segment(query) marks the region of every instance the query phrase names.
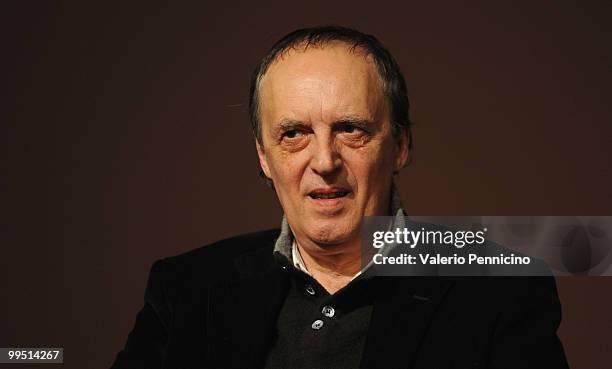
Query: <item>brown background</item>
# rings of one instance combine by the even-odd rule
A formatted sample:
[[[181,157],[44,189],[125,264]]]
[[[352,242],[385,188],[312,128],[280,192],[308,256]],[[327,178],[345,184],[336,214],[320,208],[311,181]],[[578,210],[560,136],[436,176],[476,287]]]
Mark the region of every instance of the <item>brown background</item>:
[[[229,4],[223,8],[202,2],[181,6],[101,2],[97,5],[51,1],[24,1],[13,7],[2,1],[2,59],[8,66],[3,68],[2,149],[2,209],[0,346],[65,346],[65,368],[107,368],[126,339],[142,300],[147,271],[154,259],[180,253],[224,237],[278,225],[281,214],[273,193],[261,184],[246,112],[248,80],[252,68],[272,42],[297,27],[331,23],[348,25],[378,36],[396,56],[407,77],[416,129],[414,164],[402,172],[399,185],[408,213],[424,215],[610,215],[611,165],[611,2],[579,1],[504,2],[424,1],[321,2]],[[558,280],[564,316],[560,334],[573,368],[609,368],[612,344],[612,279],[571,277]]]

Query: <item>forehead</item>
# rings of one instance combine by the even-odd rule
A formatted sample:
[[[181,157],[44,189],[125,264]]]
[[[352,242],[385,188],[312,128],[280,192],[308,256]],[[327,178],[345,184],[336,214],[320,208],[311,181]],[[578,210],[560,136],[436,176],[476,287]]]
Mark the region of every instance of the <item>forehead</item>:
[[[374,62],[363,50],[357,49],[353,50],[349,45],[342,43],[334,43],[322,46],[300,47],[286,51],[273,62],[260,82],[260,110],[262,123],[271,122],[278,122],[283,119],[294,119],[304,121],[329,121],[346,115],[359,116],[368,119],[377,119],[383,112],[386,106],[382,90],[382,84]]]

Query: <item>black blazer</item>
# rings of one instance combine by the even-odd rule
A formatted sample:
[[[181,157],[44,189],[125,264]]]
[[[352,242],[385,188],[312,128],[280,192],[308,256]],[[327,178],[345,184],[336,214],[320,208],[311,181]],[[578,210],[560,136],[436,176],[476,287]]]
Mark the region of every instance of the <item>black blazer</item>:
[[[270,342],[274,339],[276,318],[289,285],[289,278],[273,255],[274,242],[280,231],[270,230],[231,238],[176,256],[156,261],[152,267],[145,293],[145,302],[123,349],[118,354],[111,369],[144,368],[260,368],[264,363]],[[392,290],[391,297],[375,301],[360,368],[509,368],[549,368],[562,369],[568,367],[562,347],[556,333],[562,314],[553,277],[381,277]]]

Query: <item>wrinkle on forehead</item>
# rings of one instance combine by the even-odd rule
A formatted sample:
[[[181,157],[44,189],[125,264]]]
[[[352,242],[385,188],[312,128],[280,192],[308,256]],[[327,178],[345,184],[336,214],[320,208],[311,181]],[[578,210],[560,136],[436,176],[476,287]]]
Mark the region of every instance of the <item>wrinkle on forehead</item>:
[[[289,115],[300,115],[304,119],[329,121],[337,118],[335,115],[360,114],[366,119],[374,120],[384,112],[387,104],[383,91],[381,79],[373,59],[364,50],[359,51],[344,43],[335,43],[313,48],[290,49],[272,64],[264,76],[260,87],[262,120],[275,122],[283,118],[297,118]],[[269,116],[272,111],[283,116]]]

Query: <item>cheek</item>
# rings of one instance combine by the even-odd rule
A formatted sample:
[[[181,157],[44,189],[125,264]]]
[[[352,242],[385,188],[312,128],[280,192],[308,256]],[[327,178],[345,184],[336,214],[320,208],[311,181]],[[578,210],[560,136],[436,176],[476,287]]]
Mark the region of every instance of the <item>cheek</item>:
[[[358,180],[361,180],[369,182],[377,182],[384,177],[391,175],[393,172],[393,166],[394,160],[392,150],[386,149],[386,150],[382,147],[377,147],[376,149],[366,150],[362,150],[351,153],[350,158],[351,165]]]
[[[304,166],[302,158],[298,155],[293,154],[277,153],[276,155],[272,155],[268,164],[271,170],[272,178],[275,182],[283,186],[276,186],[285,190],[285,192],[291,192],[299,190],[300,183],[302,176]]]
[[[364,201],[369,202],[375,199],[373,195],[384,192],[389,185],[393,174],[393,159],[389,153],[382,150],[372,151],[361,153],[354,153],[352,159],[349,163],[349,167],[353,177],[357,184],[357,189]]]

